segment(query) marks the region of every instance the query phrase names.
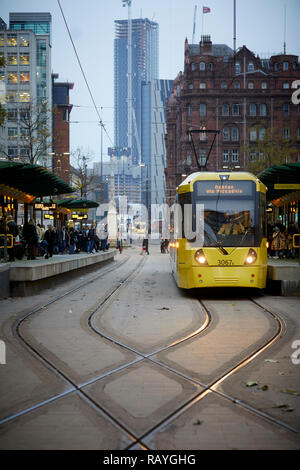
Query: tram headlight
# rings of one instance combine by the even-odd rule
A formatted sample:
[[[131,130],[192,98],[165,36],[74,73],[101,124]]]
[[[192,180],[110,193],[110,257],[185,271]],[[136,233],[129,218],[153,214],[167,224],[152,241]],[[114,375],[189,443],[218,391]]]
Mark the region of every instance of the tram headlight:
[[[206,258],[202,249],[200,249],[196,251],[194,257],[196,262],[201,265],[206,265],[208,264]]]
[[[251,248],[249,251],[246,259],[245,262],[246,265],[253,265],[257,259],[257,255],[256,251]]]

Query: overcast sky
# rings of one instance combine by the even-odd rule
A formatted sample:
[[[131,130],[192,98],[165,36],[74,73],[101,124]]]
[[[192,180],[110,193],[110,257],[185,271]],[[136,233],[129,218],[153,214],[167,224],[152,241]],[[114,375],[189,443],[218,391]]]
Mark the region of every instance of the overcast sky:
[[[104,133],[103,150],[105,156],[108,146],[114,145],[113,118],[114,95],[113,44],[115,31],[114,20],[127,18],[128,10],[122,6],[122,0],[60,0],[75,45],[97,106],[101,107],[100,112],[109,137]],[[199,42],[202,31],[202,6],[208,6],[212,12],[204,15],[204,34],[210,34],[213,43],[226,44],[233,48],[233,0],[203,0],[200,4],[195,0],[132,0],[132,18],[148,18],[159,23],[159,79],[174,79],[183,67],[185,37],[192,43],[194,8],[197,4],[197,14],[195,42]],[[57,0],[1,0],[0,15],[8,25],[10,12],[50,12],[52,16],[52,71],[59,74],[59,81],[74,82],[74,87],[70,94],[70,100],[74,106],[70,118],[73,123],[70,125],[71,151],[81,146],[85,152],[91,151],[93,161],[100,161],[100,131],[99,120],[94,108],[75,55],[59,8]],[[237,47],[246,46],[261,57],[267,57],[273,53],[283,52],[284,32],[284,8],[286,4],[286,33],[287,53],[300,56],[300,35],[299,30],[300,0],[236,0],[237,8]]]

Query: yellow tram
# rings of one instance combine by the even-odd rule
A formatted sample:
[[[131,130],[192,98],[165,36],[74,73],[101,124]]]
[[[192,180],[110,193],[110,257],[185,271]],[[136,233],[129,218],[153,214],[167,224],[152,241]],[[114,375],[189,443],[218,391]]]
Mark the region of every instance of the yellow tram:
[[[188,176],[177,188],[176,204],[179,209],[175,226],[173,216],[173,236],[170,242],[170,255],[173,274],[178,286],[184,289],[214,287],[241,287],[264,288],[266,284],[267,266],[266,211],[266,187],[252,174],[245,172],[197,172]],[[178,215],[180,211],[180,221],[178,224]]]

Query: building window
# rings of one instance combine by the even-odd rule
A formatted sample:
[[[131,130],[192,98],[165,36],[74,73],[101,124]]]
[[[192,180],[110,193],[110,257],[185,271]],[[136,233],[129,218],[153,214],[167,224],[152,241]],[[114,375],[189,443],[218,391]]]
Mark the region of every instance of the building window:
[[[4,35],[2,32],[0,35],[0,47],[3,47],[4,45]]]
[[[229,162],[229,150],[225,149],[223,151],[223,160],[224,164],[225,162]]]
[[[189,85],[189,89],[193,89],[194,88],[193,83],[190,83]]]
[[[209,70],[212,71],[213,71],[213,63],[209,63]]]
[[[300,127],[298,127],[297,130],[297,140],[300,140]]]
[[[200,71],[205,71],[205,62],[200,62],[199,69],[200,67]]]
[[[21,91],[20,94],[20,102],[29,102],[30,100],[30,94],[29,92]]]
[[[7,120],[10,121],[17,121],[18,115],[18,113],[16,109],[9,109],[7,112]]]
[[[9,34],[8,32],[7,37],[7,45],[9,46],[13,46],[13,47],[17,46],[17,35],[15,34]]]
[[[287,71],[289,68],[289,63],[287,62],[283,62],[283,71]]]
[[[290,86],[289,82],[284,82],[283,85],[283,89],[289,89],[290,87]]]
[[[239,139],[239,129],[236,127],[232,127],[231,132],[231,137],[232,141],[238,141]]]
[[[8,127],[8,139],[16,139],[18,135],[18,131],[17,127]]]
[[[263,81],[261,84],[261,88],[263,89],[267,89],[268,87],[268,86],[267,82]]]
[[[235,74],[240,74],[241,72],[241,67],[239,62],[236,62],[235,65]]]
[[[232,152],[232,162],[238,162],[239,158],[239,156],[238,149],[233,149]]]
[[[24,54],[20,54],[20,65],[29,65],[29,53],[22,53]]]
[[[250,72],[254,71],[254,64],[251,60],[248,64],[248,72]]]
[[[274,71],[278,71],[279,69],[279,64],[278,63],[274,63]]]
[[[240,89],[240,82],[239,81],[235,81],[234,84],[234,89]]]
[[[20,83],[23,84],[28,84],[30,80],[29,79],[29,72],[25,71],[21,71],[20,74]]]
[[[249,106],[249,112],[250,116],[256,116],[256,104],[252,103]]]
[[[17,55],[18,54],[8,54],[7,57],[7,65],[16,65],[18,64]]]
[[[176,92],[177,90],[177,96],[179,97],[180,96],[180,92],[181,90],[180,85],[177,85]]]
[[[192,107],[193,106],[189,105],[188,104],[187,111],[188,116],[192,116]]]
[[[254,89],[254,82],[250,81],[252,82],[248,82],[248,89]]]
[[[227,83],[223,81],[221,83],[221,88],[223,89],[227,89]]]
[[[19,37],[20,41],[20,46],[25,47],[29,47],[29,34],[25,33],[24,33]]]
[[[204,103],[200,103],[200,116],[206,116],[206,104]]]
[[[260,116],[266,116],[267,114],[267,107],[265,103],[261,103],[259,109],[260,107]]]
[[[222,134],[223,138],[223,141],[229,141],[230,139],[230,131],[228,127],[224,127],[223,130]]]
[[[206,83],[202,82],[199,84],[199,88],[201,89],[205,89],[206,87]]]
[[[198,159],[200,166],[205,166],[206,164],[206,150],[204,149],[200,149],[199,160]]]
[[[229,104],[225,103],[222,106],[222,116],[229,116]]]
[[[8,101],[6,102],[17,102],[18,100],[18,93],[15,91],[8,91],[6,100]]]
[[[192,62],[191,67],[192,71],[194,71],[196,67],[194,62],[193,64]]]
[[[233,103],[232,110],[232,115],[235,116],[239,116],[240,114],[240,105],[236,103],[234,105]]]
[[[9,146],[8,149],[8,157],[11,158],[16,158],[18,155],[18,147],[16,146]]]
[[[283,131],[283,138],[289,140],[290,138],[290,128],[284,128]]]
[[[258,133],[259,137],[259,140],[264,140],[266,134],[266,130],[265,128],[261,128],[261,130],[260,128]]]
[[[283,115],[285,116],[289,116],[290,112],[290,104],[286,102],[286,103],[283,104]]]
[[[18,76],[16,72],[8,72],[8,84],[17,84],[18,82]]]
[[[251,129],[250,130],[250,141],[252,141],[252,142],[257,140],[257,130],[253,128]]]
[[[254,161],[256,158],[256,153],[255,151],[251,151],[249,155],[249,159],[250,161]]]
[[[24,158],[29,158],[29,148],[27,147],[21,147],[20,150],[20,156]]]

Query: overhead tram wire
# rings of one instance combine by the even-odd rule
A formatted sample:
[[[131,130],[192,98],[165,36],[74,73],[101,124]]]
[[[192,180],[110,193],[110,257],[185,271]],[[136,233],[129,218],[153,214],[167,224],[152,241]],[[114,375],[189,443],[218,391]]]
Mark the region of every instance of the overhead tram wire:
[[[85,74],[79,57],[73,40],[62,8],[60,2],[60,0],[57,0],[63,19],[69,35],[75,54],[81,70],[84,79],[89,92],[91,98],[95,109],[98,116],[100,125],[104,130],[108,138],[112,145],[113,145],[112,139],[110,137],[104,125],[100,114],[97,107],[93,96],[89,85]]]

